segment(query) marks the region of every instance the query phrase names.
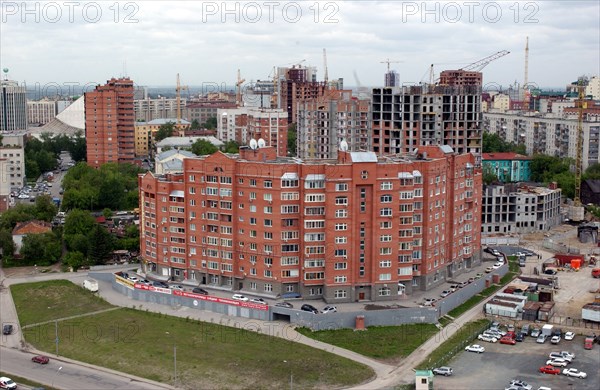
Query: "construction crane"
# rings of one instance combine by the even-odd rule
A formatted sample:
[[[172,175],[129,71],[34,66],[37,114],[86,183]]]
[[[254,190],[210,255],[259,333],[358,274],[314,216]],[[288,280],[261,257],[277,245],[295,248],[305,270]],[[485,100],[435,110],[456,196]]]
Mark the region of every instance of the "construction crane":
[[[324,82],[326,87],[327,87],[328,81],[328,72],[327,63],[326,50],[324,47],[323,52],[324,70]]]
[[[177,74],[176,95],[177,115],[177,123],[178,131],[181,124],[181,104],[180,106],[181,98],[181,91],[184,90],[188,90],[188,86],[184,86],[180,85],[180,78],[179,74]]]
[[[503,50],[484,58],[476,62],[470,64],[458,70],[473,71],[478,72],[480,71],[491,62],[504,56],[510,54],[510,51]]]
[[[526,105],[528,108],[529,102],[528,72],[528,68],[529,46],[529,39],[527,36],[526,40],[525,53],[524,74],[524,82],[523,86],[524,98]]]
[[[241,76],[240,69],[238,69],[237,72],[236,92],[236,105],[239,107],[241,104],[241,86],[245,81],[245,79],[242,79]]]
[[[387,60],[383,61],[380,61],[380,63],[386,63],[387,65],[387,70],[389,73],[390,69],[390,64],[393,63],[402,63],[405,61],[391,61],[388,57]]]

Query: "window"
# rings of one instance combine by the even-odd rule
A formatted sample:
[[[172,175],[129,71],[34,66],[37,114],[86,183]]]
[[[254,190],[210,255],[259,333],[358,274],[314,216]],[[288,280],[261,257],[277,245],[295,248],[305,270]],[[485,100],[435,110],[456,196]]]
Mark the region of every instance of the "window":
[[[339,299],[346,298],[347,296],[347,292],[344,290],[335,290],[334,293],[334,297],[335,299]]]
[[[347,269],[347,263],[345,262],[336,262],[334,265],[334,269],[337,270],[343,270]]]
[[[338,205],[347,205],[348,203],[348,198],[346,197],[336,197],[335,200],[335,204]]]
[[[378,289],[378,296],[390,296],[391,294],[391,289],[388,287],[383,287]]]
[[[380,242],[391,242],[392,240],[392,235],[381,235],[380,238]]]
[[[392,227],[392,222],[390,221],[383,221],[385,222],[380,222],[380,229],[391,229]]]
[[[345,276],[335,276],[334,279],[334,283],[346,283],[347,281],[347,277]]]
[[[325,194],[309,194],[305,195],[305,202],[324,202],[325,200]]]
[[[264,188],[272,188],[272,181],[270,180],[265,180],[263,183]]]
[[[335,187],[335,191],[341,192],[344,191],[348,191],[348,184],[344,183],[336,183]]]
[[[250,179],[250,186],[255,187],[256,187],[257,184],[256,179]]]
[[[284,188],[289,188],[298,187],[299,185],[299,181],[296,179],[283,179],[281,182],[281,187]]]
[[[380,211],[380,216],[392,216],[392,209],[390,208],[382,208]]]
[[[346,218],[348,215],[348,213],[346,209],[337,209],[335,213],[335,217],[338,218]]]
[[[413,191],[404,191],[400,192],[400,199],[412,199],[413,197]]]
[[[325,180],[306,180],[305,183],[305,188],[308,189],[320,189],[325,188]]]
[[[392,196],[390,195],[382,195],[380,198],[380,202],[383,203],[391,203],[392,201]]]
[[[390,268],[391,266],[391,260],[383,260],[382,262],[381,260],[379,264],[380,268]]]
[[[380,187],[381,190],[392,190],[393,188],[392,182],[386,181],[385,182],[381,182]]]
[[[305,219],[304,224],[305,229],[315,229],[324,228],[325,226],[325,220],[306,220]]]
[[[345,249],[335,249],[334,254],[335,257],[342,257],[346,258],[347,256],[347,250]]]
[[[281,214],[288,214],[299,213],[299,206],[297,205],[282,205],[281,208]]]
[[[365,171],[361,171],[361,178],[363,179],[367,179],[369,174],[368,171],[364,170]]]
[[[347,224],[345,223],[337,223],[339,224],[335,224],[335,230],[338,231],[346,231],[347,229]]]
[[[347,237],[343,236],[345,237],[335,237],[335,244],[346,244],[347,242]]]

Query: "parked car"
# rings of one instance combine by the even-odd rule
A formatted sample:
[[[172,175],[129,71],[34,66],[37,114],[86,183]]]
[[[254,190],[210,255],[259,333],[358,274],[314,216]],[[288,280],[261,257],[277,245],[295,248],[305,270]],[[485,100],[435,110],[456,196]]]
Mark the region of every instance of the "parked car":
[[[545,342],[547,338],[548,337],[544,334],[539,334],[536,340],[537,343],[541,343],[541,344],[545,343]]]
[[[170,285],[170,289],[175,290],[184,291],[184,290],[183,286],[179,285]]]
[[[460,287],[457,285],[451,285],[450,287],[450,291],[453,292],[457,291]]]
[[[520,332],[525,336],[527,336],[528,335],[530,331],[530,328],[529,324],[525,324],[521,327]]]
[[[301,306],[301,310],[304,311],[313,312],[311,313],[317,314],[319,313],[318,309],[317,309],[313,306],[309,304],[304,304]]]
[[[515,341],[518,342],[523,342],[525,337],[526,336],[522,333],[518,333],[515,338]]]
[[[483,353],[485,350],[486,349],[482,346],[475,344],[474,345],[470,345],[465,348],[465,351],[480,353]]]
[[[485,269],[485,273],[490,273],[495,269],[492,267],[488,267]]]
[[[128,276],[127,279],[133,282],[134,282],[134,283],[139,281],[139,278],[135,276]]]
[[[9,324],[5,324],[3,327],[3,335],[8,335],[12,334],[13,330],[13,325]]]
[[[282,294],[281,293],[281,298],[284,299],[297,299],[301,298],[301,294],[300,294],[296,292],[287,292]]]
[[[559,375],[561,372],[561,370],[553,366],[549,365],[545,365],[545,366],[540,367],[539,371],[542,373],[555,375]]]
[[[563,370],[563,374],[570,377],[584,378],[588,377],[586,373],[574,368],[568,368],[570,369],[565,369]]]
[[[557,336],[561,337],[562,335],[562,330],[559,328],[554,328],[553,333],[552,331],[552,336]]]
[[[492,266],[492,269],[497,269],[503,266],[504,264],[505,263],[497,262]]]
[[[478,337],[478,339],[482,341],[494,343],[498,341],[498,338],[492,336],[488,334],[480,334]]]
[[[249,301],[249,298],[241,294],[234,294],[232,297],[232,299],[246,302]]]
[[[532,389],[532,385],[528,384],[527,382],[522,380],[515,379],[510,381],[510,386],[514,386],[522,388],[527,390],[531,390]]]
[[[251,297],[250,302],[263,305],[268,305],[268,304],[264,299],[260,298],[252,298]]]
[[[196,287],[192,289],[192,293],[194,293],[204,295],[208,295],[209,293],[205,290],[201,288],[197,287]]]
[[[512,324],[508,324],[507,327],[507,331],[510,332],[514,332],[515,330],[515,326]]]
[[[558,344],[560,342],[561,338],[560,336],[552,336],[551,341],[552,344]]]
[[[564,338],[569,341],[574,339],[575,335],[575,333],[573,332],[566,332]]]
[[[49,360],[49,358],[45,356],[41,355],[33,356],[31,360],[36,363],[43,364],[48,364]]]
[[[337,308],[334,306],[328,305],[323,308],[321,312],[325,314],[328,313],[337,312]]]
[[[562,353],[558,352],[552,352],[549,354],[549,358],[552,359],[563,359],[569,361],[567,362],[571,362],[572,361],[572,357],[569,355],[563,355]]]
[[[574,360],[575,358],[575,354],[567,351],[561,351],[560,353],[562,357],[568,360]]]
[[[453,374],[453,369],[449,367],[444,366],[442,367],[435,368],[432,370],[435,375],[439,375],[450,376]]]
[[[531,337],[536,337],[536,338],[538,337],[540,333],[540,329],[534,327],[534,328],[531,329]]]
[[[449,290],[445,290],[439,295],[443,298],[446,297],[451,294],[451,291]]]
[[[507,335],[507,336],[502,337],[499,341],[500,344],[515,345],[516,343],[515,339],[510,336]]]
[[[169,285],[166,283],[159,281],[154,281],[152,284],[152,286],[162,288],[169,288]]]
[[[0,377],[0,388],[5,389],[11,389],[9,390],[15,389],[17,388],[17,384],[11,379],[7,377]]]
[[[551,359],[546,362],[546,365],[551,365],[557,367],[565,367],[567,366],[569,362],[567,360],[560,358],[553,358],[555,359]]]
[[[277,303],[274,305],[278,307],[293,308],[293,305],[291,303],[287,302],[278,302],[280,303]]]
[[[423,305],[426,306],[434,306],[437,299],[435,298],[425,298],[424,301]]]

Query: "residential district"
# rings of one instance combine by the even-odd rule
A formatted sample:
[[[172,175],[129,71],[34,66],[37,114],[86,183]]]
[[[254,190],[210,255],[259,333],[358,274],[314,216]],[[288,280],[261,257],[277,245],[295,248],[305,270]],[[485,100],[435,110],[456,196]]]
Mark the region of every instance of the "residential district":
[[[59,324],[66,318],[41,315],[36,322],[56,324],[56,336],[45,344],[31,338],[32,321],[19,304],[18,284],[66,279],[118,306],[137,306],[141,315],[149,310],[218,324],[260,324],[256,332],[282,337],[282,333],[267,331],[264,324],[277,324],[296,333],[300,342],[361,363],[374,371],[353,383],[303,379],[301,369],[289,374],[289,387],[329,387],[447,389],[478,388],[599,388],[597,337],[600,321],[599,214],[600,198],[600,77],[581,77],[558,92],[532,88],[526,84],[495,91],[483,90],[483,67],[507,53],[500,52],[475,63],[442,72],[427,83],[399,86],[397,73],[388,68],[383,85],[371,88],[344,88],[344,79],[317,80],[315,66],[275,67],[272,79],[247,84],[238,71],[235,89],[193,95],[178,81],[170,96],[159,96],[126,77],[112,78],[78,96],[46,96],[32,101],[25,86],[11,80],[7,68],[1,81],[0,109],[0,199],[3,267],[1,277],[2,299],[2,373],[56,388],[105,388],[107,381],[132,378],[123,388],[174,388],[263,387],[260,382],[230,382],[218,376],[205,382],[194,381],[174,349],[174,375],[153,375],[72,353],[59,353]],[[445,344],[427,337],[405,355],[386,359],[293,330],[361,330],[367,335],[378,327],[434,323],[447,342],[462,334],[454,349],[437,356]],[[83,202],[74,200],[89,167],[109,175],[114,164],[137,166],[134,188],[120,187],[116,202],[132,196],[136,203],[125,209],[109,207],[100,195],[82,195]],[[115,246],[98,258],[95,244],[77,245],[89,232],[74,227],[84,216],[92,218],[88,229],[119,238],[139,236],[139,247]],[[42,148],[60,138],[86,143],[80,157],[64,149],[52,150],[51,170],[27,173],[39,165],[31,145]],[[35,238],[54,233],[66,241],[53,262],[30,261]],[[17,348],[42,367],[10,366],[7,347]],[[102,383],[90,384],[78,370],[92,369],[101,365]],[[548,176],[551,158],[567,164],[562,176]],[[489,320],[465,336],[458,331],[481,317]],[[0,388],[17,388],[15,380],[2,376]],[[283,382],[266,382],[265,387],[287,387],[287,372]],[[36,213],[48,198],[52,214]],[[79,372],[79,378],[67,378],[66,372]],[[38,258],[51,246],[41,245]]]

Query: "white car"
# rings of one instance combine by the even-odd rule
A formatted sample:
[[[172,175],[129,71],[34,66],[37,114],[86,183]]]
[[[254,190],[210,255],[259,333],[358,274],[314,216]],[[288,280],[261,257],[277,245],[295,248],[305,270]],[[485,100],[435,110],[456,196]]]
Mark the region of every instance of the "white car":
[[[0,377],[0,388],[5,389],[17,389],[17,384],[11,379],[7,377]]]
[[[564,355],[560,352],[551,352],[548,357],[550,358],[548,359],[563,359],[568,361],[569,362],[573,361],[572,360],[572,357],[569,355]]]
[[[139,281],[139,278],[138,278],[134,276],[129,276],[128,279],[129,280],[135,283]]]
[[[490,335],[484,334],[480,334],[478,337],[479,340],[487,342],[495,343],[499,340],[497,338]]]
[[[474,345],[470,345],[465,348],[465,351],[480,353],[483,353],[485,350],[486,349],[482,346],[475,344]]]
[[[563,357],[563,358],[572,360],[575,359],[575,354],[567,351],[561,351],[560,353]]]
[[[322,309],[322,313],[330,313],[337,312],[337,308],[335,306],[329,305],[327,306],[326,306]]]
[[[434,305],[437,300],[436,298],[425,298],[423,305],[426,306],[434,306]]]
[[[533,386],[524,381],[515,379],[516,380],[511,380],[510,385],[511,386],[518,387],[516,388],[527,390],[531,390]]]
[[[246,302],[249,301],[249,298],[241,294],[234,294],[232,297],[232,299]]]
[[[251,301],[250,302],[263,305],[268,305],[266,301],[263,300],[265,299],[259,298],[253,298],[249,300]]]
[[[496,262],[492,267],[492,269],[497,269],[503,266],[504,264],[500,262]]]
[[[560,336],[556,335],[557,336],[552,336],[551,341],[552,344],[558,344],[560,342],[561,338]]]
[[[546,362],[546,365],[551,365],[557,367],[565,367],[567,366],[569,362],[567,360],[560,358],[553,358],[555,359],[551,359]]]
[[[448,290],[444,290],[440,295],[442,298],[446,297],[451,294],[452,291]]]
[[[564,338],[569,341],[574,339],[575,335],[575,333],[573,332],[566,332]]]
[[[184,291],[184,290],[183,286],[179,285],[170,285],[170,289],[175,290]]]
[[[585,378],[587,377],[587,374],[574,368],[568,368],[570,369],[565,369],[563,370],[563,374],[570,377]]]

